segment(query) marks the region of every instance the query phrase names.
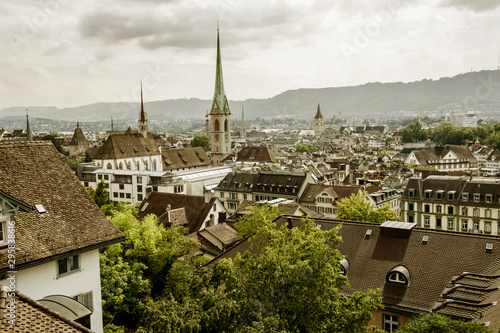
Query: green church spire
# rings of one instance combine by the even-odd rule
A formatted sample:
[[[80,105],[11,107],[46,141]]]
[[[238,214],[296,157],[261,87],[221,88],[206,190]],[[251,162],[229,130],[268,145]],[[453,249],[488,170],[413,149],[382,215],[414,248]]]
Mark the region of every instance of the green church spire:
[[[320,108],[320,104],[318,102],[317,112],[314,118],[316,119],[323,118],[323,116],[322,116]]]
[[[227,101],[226,95],[225,95],[223,79],[222,66],[221,54],[219,32],[219,28],[217,28],[217,52],[216,71],[216,75],[214,97],[212,107],[212,112],[225,113],[229,113],[229,107]]]
[[[244,107],[242,103],[242,108],[241,123],[244,124],[245,123],[244,118]]]

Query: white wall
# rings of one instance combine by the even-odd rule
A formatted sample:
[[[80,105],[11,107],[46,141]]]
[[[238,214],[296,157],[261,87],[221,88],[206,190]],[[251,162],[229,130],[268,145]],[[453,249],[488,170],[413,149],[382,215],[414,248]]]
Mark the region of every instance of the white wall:
[[[22,270],[16,272],[16,289],[33,299],[38,300],[50,295],[65,295],[71,297],[91,291],[93,291],[93,305],[94,311],[91,317],[91,329],[98,333],[103,333],[101,293],[99,257],[98,249],[80,254],[80,270],[57,278],[57,261],[51,262]],[[9,281],[5,279],[0,281],[0,285],[9,285]]]

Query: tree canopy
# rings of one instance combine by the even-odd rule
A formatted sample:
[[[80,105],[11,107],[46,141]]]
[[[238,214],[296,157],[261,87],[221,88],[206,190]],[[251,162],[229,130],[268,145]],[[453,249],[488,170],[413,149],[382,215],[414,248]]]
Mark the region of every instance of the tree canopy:
[[[374,208],[372,204],[368,201],[368,197],[365,191],[361,191],[356,194],[352,194],[349,198],[342,199],[338,204],[337,218],[346,220],[357,221],[364,221],[378,223],[382,223],[389,220],[394,221],[399,221],[400,218],[395,211],[391,210],[389,204],[387,204],[379,208]]]
[[[190,143],[192,147],[202,147],[206,153],[208,151],[211,149],[211,143],[210,138],[206,135],[198,135],[194,136]]]
[[[318,148],[314,146],[306,144],[300,144],[296,146],[295,150],[300,153],[304,153],[304,152],[309,154],[314,152],[318,152]]]
[[[481,333],[485,333],[492,332],[486,327],[477,323],[454,320],[446,316],[433,313],[427,313],[429,314],[424,314],[417,317],[412,321],[406,324],[400,329],[395,332],[398,333],[464,333],[468,332]]]
[[[234,226],[235,228],[241,236],[245,235],[249,235],[264,227],[270,227],[274,225],[272,221],[282,214],[280,212],[276,207],[269,205],[271,204],[265,204],[267,205],[257,206],[255,205],[250,207],[243,216],[238,219]]]

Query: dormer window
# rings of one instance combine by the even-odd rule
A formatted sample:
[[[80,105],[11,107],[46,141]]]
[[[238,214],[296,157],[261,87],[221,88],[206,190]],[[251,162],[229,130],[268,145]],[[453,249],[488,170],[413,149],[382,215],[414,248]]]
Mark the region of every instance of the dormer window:
[[[492,195],[490,194],[486,194],[485,199],[486,203],[491,203],[492,201]]]
[[[441,190],[438,190],[436,193],[436,199],[441,200],[443,197],[443,192],[445,191]]]
[[[415,189],[412,189],[412,188],[408,190],[408,197],[412,198],[415,197]]]
[[[346,276],[349,269],[349,263],[347,259],[342,259],[340,262],[340,273],[345,276]]]
[[[449,191],[448,194],[448,200],[454,200],[455,196],[455,191]]]
[[[462,201],[468,201],[469,195],[468,193],[462,193]]]
[[[400,265],[401,266],[397,266],[390,270],[391,271],[387,274],[386,281],[388,282],[400,284],[409,285],[410,278],[410,274],[408,269],[404,266]]]
[[[425,193],[425,197],[426,199],[430,199],[432,195],[432,190],[426,190]]]
[[[474,196],[474,202],[479,202],[480,200],[480,195],[479,193],[475,193]]]

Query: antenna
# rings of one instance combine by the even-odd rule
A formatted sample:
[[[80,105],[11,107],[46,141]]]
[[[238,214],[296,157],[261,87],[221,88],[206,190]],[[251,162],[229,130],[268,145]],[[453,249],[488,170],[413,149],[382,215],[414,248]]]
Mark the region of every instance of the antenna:
[[[500,52],[498,52],[498,61],[497,70],[500,70]]]

